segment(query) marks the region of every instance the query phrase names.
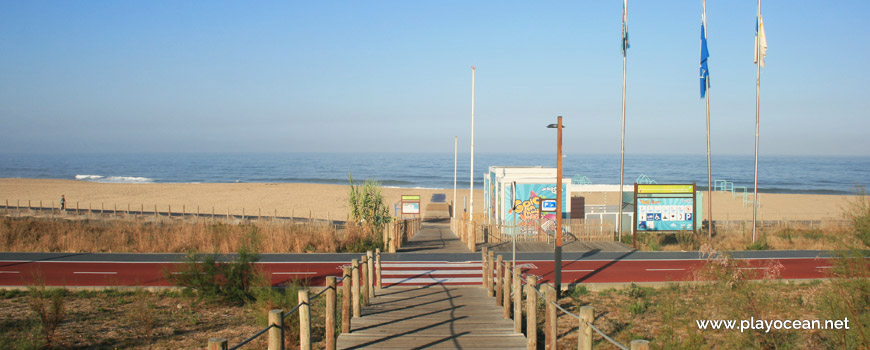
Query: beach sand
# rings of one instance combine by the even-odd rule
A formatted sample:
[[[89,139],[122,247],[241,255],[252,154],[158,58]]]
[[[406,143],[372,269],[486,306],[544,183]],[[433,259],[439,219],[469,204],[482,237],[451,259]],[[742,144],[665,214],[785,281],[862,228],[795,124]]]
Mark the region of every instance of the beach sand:
[[[201,213],[211,213],[213,207],[216,214],[226,214],[228,209],[233,215],[240,215],[244,209],[245,215],[282,216],[329,218],[335,220],[345,220],[348,214],[348,185],[289,183],[225,183],[173,184],[157,183],[135,184],[99,183],[74,180],[30,179],[7,178],[0,180],[0,204],[28,206],[38,206],[41,200],[43,207],[58,206],[62,194],[66,196],[67,208],[86,208],[113,210],[116,205],[118,210],[137,210],[144,205],[145,211],[152,211],[156,204],[159,211],[166,211],[171,206],[172,212],[196,212],[198,206]],[[793,194],[762,194],[758,220],[800,220],[841,219],[852,196]],[[752,206],[744,206],[741,197],[732,198],[731,193],[713,192],[714,220],[751,220]],[[391,211],[403,195],[421,195],[421,209],[425,209],[433,194],[444,194],[448,203],[453,199],[453,189],[429,189],[383,188],[382,192]],[[618,201],[618,192],[606,193],[574,193],[586,197],[586,204],[616,205]],[[466,187],[457,192],[457,211],[462,212],[469,191]],[[474,213],[483,213],[483,190],[475,190]]]

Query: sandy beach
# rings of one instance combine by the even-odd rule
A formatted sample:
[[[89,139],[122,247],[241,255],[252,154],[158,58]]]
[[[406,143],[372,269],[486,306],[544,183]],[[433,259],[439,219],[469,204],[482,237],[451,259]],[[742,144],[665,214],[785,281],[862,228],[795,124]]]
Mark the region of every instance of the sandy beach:
[[[325,218],[344,220],[348,214],[347,198],[349,187],[345,185],[294,183],[190,183],[178,184],[156,183],[133,184],[125,183],[101,183],[73,180],[31,179],[6,178],[0,180],[0,204],[17,205],[27,206],[28,201],[36,207],[41,200],[44,207],[58,206],[62,194],[66,196],[68,208],[98,208],[125,210],[129,204],[131,209],[137,209],[142,206],[151,211],[155,205],[162,211],[172,208],[173,212],[187,211],[209,213],[214,209],[217,214],[229,212],[234,214],[267,215]],[[793,194],[761,194],[760,220],[801,220],[840,219],[852,196]],[[713,197],[714,220],[751,220],[752,206],[744,206],[740,196],[733,198],[730,193],[714,192]],[[390,207],[399,202],[402,195],[421,195],[421,207],[425,209],[433,194],[445,194],[449,203],[453,199],[453,189],[429,189],[383,188],[383,196]],[[585,196],[587,204],[617,205],[619,195],[615,193],[589,193],[573,194]],[[475,190],[475,213],[483,211],[483,190]],[[462,211],[468,188],[457,191],[457,210]]]

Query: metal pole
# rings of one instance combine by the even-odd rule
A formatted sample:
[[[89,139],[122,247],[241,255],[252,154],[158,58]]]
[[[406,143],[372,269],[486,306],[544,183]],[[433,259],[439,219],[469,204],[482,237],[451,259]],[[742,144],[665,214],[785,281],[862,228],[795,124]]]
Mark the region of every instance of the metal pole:
[[[513,181],[512,184],[511,203],[513,214],[513,221],[512,254],[512,258],[513,266],[516,266],[516,240],[518,232],[517,228],[518,228],[516,220],[516,207],[515,203],[516,195],[516,181]]]
[[[752,224],[752,243],[756,242],[756,229],[757,207],[756,203],[758,196],[758,167],[759,133],[759,120],[760,98],[760,63],[761,65],[760,51],[759,24],[757,23],[756,34],[756,61],[757,69],[756,92],[756,117],[755,140],[755,156],[754,179],[753,217]],[[760,6],[761,0],[757,0],[757,21],[760,16]]]
[[[711,153],[711,144],[710,121],[710,111],[709,102],[710,98],[709,79],[704,81],[707,86],[705,90],[706,113],[707,139],[707,154],[708,176],[708,218],[708,235],[711,242],[712,242],[712,227],[713,223],[712,208],[712,186]],[[704,10],[704,18],[706,19],[706,0],[703,2]],[[704,22],[705,38],[706,38],[707,25],[706,21]]]
[[[458,145],[458,136],[455,136],[454,139],[454,188],[452,208],[452,218],[455,219],[456,209],[456,199],[457,193],[456,195],[457,187],[457,167]]]
[[[474,107],[475,73],[475,66],[472,66],[472,90],[471,113],[471,131],[470,154],[470,180],[469,203],[469,216],[468,231],[470,235],[470,241],[475,239],[476,236],[473,233],[473,202],[474,160]],[[474,243],[470,243],[469,246],[474,250]]]
[[[618,239],[621,242],[622,232],[622,223],[623,207],[622,203],[624,180],[624,163],[625,145],[626,97],[626,77],[627,55],[627,47],[622,50],[624,55],[623,64],[623,76],[622,99],[622,118],[621,141],[620,185],[619,191],[620,195],[620,201],[618,211],[617,223]],[[624,11],[627,12],[627,1],[624,1]],[[624,16],[623,21],[626,20],[627,13]]]
[[[559,297],[561,290],[561,272],[562,250],[562,205],[563,201],[562,186],[562,116],[558,116],[557,147],[557,175],[556,184],[557,198],[555,250],[555,281],[554,286],[556,290],[556,296]]]

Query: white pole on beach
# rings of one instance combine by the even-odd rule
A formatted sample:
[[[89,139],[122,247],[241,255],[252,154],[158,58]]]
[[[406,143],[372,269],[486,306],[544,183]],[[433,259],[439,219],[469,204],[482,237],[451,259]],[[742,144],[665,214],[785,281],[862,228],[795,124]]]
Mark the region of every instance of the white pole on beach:
[[[708,206],[708,235],[711,242],[712,242],[712,228],[713,224],[712,207],[712,192],[711,147],[710,118],[710,104],[709,106],[710,97],[709,78],[705,82],[707,85],[705,96],[706,110],[706,122],[707,144],[707,154],[708,176],[708,200],[707,198]],[[703,8],[705,21],[704,22],[705,38],[707,37],[706,33],[707,29],[706,16],[706,0],[703,1]]]
[[[456,206],[457,186],[457,170],[458,140],[458,136],[454,136],[454,182],[453,201],[452,205],[453,209],[452,213],[452,217],[455,221]]]
[[[469,218],[468,231],[470,235],[470,241],[475,239],[475,235],[473,233],[473,201],[474,157],[474,101],[475,79],[475,66],[472,66],[472,88],[471,111],[471,130],[470,153],[470,180],[469,203]],[[474,243],[470,243],[470,247],[474,247]]]
[[[620,183],[619,191],[620,197],[617,220],[618,241],[621,241],[622,233],[623,198],[624,174],[625,135],[626,95],[626,77],[627,55],[627,49],[625,39],[625,29],[627,13],[627,0],[624,1],[623,26],[623,75],[622,98],[622,120],[621,143]]]
[[[756,242],[756,225],[757,211],[758,189],[758,170],[759,136],[759,121],[760,99],[760,74],[761,60],[760,35],[761,35],[758,21],[760,18],[760,6],[761,0],[757,0],[757,18],[755,58],[757,68],[756,91],[756,117],[755,140],[755,155],[754,178],[753,214],[752,229],[752,243]]]

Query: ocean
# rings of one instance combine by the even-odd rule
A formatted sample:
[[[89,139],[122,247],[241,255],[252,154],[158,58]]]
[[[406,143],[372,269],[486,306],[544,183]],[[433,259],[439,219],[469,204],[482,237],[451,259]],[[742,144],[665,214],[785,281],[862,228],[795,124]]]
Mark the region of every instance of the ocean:
[[[266,183],[287,182],[333,184],[347,184],[350,173],[357,182],[367,179],[379,180],[383,186],[410,188],[453,188],[454,154],[423,153],[155,153],[151,154],[73,154],[53,155],[31,154],[0,154],[0,178],[17,178],[77,179],[84,181],[130,183],[203,183],[259,182]],[[762,156],[759,160],[759,191],[769,193],[855,194],[857,186],[870,184],[870,157]],[[660,183],[697,183],[700,188],[706,188],[707,180],[706,155],[625,155],[625,184],[632,184],[642,174]],[[596,184],[619,184],[619,155],[594,155],[572,154],[563,158],[565,177],[584,176]],[[537,154],[477,153],[475,157],[475,188],[483,188],[483,175],[490,166],[535,166],[556,167],[555,154]],[[726,180],[751,189],[753,185],[754,156],[713,156],[713,180]],[[459,154],[457,184],[461,189],[469,187],[469,153]]]

